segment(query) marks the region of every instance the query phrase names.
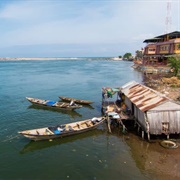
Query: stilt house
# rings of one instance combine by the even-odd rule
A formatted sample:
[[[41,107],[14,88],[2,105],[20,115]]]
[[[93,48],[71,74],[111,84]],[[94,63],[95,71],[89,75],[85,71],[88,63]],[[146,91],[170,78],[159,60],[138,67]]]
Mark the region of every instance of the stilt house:
[[[134,115],[135,119],[135,121],[142,130],[142,136],[144,136],[144,132],[148,134],[148,139],[150,139],[150,135],[157,135],[166,134],[168,139],[170,134],[179,134],[180,132],[180,104],[177,103],[170,99],[164,95],[152,89],[138,83],[134,81],[133,81],[126,84],[121,87],[121,92],[124,93],[125,97],[125,103],[126,105],[131,111]]]

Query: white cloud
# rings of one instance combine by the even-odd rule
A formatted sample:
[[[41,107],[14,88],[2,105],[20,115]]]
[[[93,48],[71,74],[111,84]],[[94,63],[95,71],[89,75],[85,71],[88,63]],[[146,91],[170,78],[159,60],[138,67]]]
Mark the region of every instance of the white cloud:
[[[58,1],[13,1],[13,3],[7,4],[0,12],[0,31],[1,47],[19,45],[48,44],[104,44],[112,44],[137,42],[137,46],[144,41],[144,39],[153,37],[164,33],[165,29],[166,7],[166,1],[137,1],[92,1],[84,2],[78,1],[74,2]],[[173,30],[177,30],[177,21],[179,10],[177,6],[178,2],[174,1],[171,11],[172,11],[172,24]]]

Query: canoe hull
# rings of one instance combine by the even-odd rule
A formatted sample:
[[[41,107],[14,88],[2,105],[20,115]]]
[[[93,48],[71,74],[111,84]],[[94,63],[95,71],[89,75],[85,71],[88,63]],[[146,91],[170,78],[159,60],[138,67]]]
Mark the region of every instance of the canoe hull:
[[[82,107],[81,105],[76,105],[78,104],[73,105],[73,106],[68,103],[58,102],[56,102],[48,100],[37,99],[37,98],[26,97],[27,100],[33,104],[35,105],[51,108],[55,108],[65,110],[71,110],[78,109]]]
[[[94,123],[92,120],[92,119],[85,120],[67,124],[60,125],[49,127],[42,128],[38,129],[27,130],[19,132],[17,132],[25,137],[30,139],[34,141],[49,140],[57,138],[61,138],[74,135],[79,134],[92,130],[96,128],[105,121],[105,117],[101,117],[96,119],[98,119],[98,121]],[[59,131],[58,134],[56,134],[59,127],[63,127],[62,131]]]
[[[92,101],[84,100],[77,99],[68,97],[60,96],[58,97],[63,101],[69,102],[74,101],[75,103],[80,104],[89,105],[93,103]]]

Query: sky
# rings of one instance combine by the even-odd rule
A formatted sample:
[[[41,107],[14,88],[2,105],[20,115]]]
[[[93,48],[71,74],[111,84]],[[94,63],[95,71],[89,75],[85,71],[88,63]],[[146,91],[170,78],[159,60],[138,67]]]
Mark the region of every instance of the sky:
[[[146,39],[161,35],[167,32],[180,31],[180,0],[173,0],[169,1],[163,0],[0,0],[0,57],[113,57],[122,56],[128,52],[135,55],[135,51],[142,49],[146,44],[142,42]],[[170,2],[169,8],[167,8],[168,2]],[[169,19],[168,24],[166,21],[167,17]]]

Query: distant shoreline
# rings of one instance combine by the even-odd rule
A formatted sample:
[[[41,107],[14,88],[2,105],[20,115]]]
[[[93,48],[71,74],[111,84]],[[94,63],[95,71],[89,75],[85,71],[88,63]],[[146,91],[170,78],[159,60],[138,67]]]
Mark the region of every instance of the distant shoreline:
[[[19,60],[17,61],[30,60],[76,60],[81,58],[69,58],[71,57],[67,58],[61,58],[63,57],[59,58],[52,58],[54,57],[50,58],[45,57],[39,58],[40,57],[28,58],[25,57],[21,58],[0,58],[0,61],[7,61],[5,60],[10,61],[8,60],[13,61]]]
[[[53,57],[39,57],[29,58],[25,57],[19,58],[13,58],[7,57],[5,58],[0,58],[0,61],[21,61],[36,60],[80,60],[84,59],[89,60],[110,60],[117,61],[122,60],[122,59],[111,57],[55,57],[57,58]]]

